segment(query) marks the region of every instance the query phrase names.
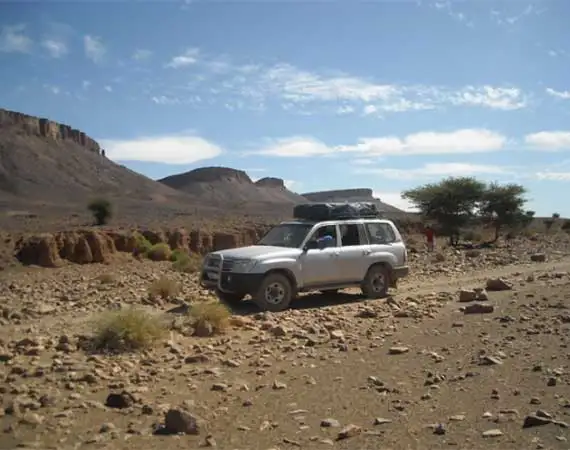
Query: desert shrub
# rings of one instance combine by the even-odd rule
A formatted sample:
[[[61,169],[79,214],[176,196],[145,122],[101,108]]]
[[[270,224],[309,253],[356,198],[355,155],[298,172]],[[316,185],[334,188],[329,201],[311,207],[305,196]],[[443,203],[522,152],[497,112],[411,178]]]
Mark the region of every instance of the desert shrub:
[[[134,240],[134,244],[133,253],[137,256],[142,255],[146,255],[152,247],[152,245],[142,234],[138,232],[134,232],[133,235]]]
[[[204,330],[210,330],[214,333],[221,333],[228,327],[231,314],[229,309],[223,304],[217,301],[212,302],[194,303],[190,309],[189,314],[191,322],[197,333],[195,334],[209,334],[204,332]]]
[[[173,261],[172,268],[177,271],[187,273],[192,273],[197,272],[201,269],[202,263],[202,259],[199,255],[195,254],[190,254],[180,251],[178,254],[176,250],[173,254],[176,253],[176,257],[173,256],[171,259]]]
[[[481,242],[483,239],[481,234],[473,230],[467,230],[463,232],[463,238],[468,241],[473,242]]]
[[[556,220],[560,218],[560,214],[556,212],[552,214],[552,219],[555,219]]]
[[[94,348],[99,351],[120,352],[132,351],[151,347],[155,343],[165,336],[167,329],[161,318],[155,314],[134,308],[119,310],[106,313],[95,323]]]
[[[165,300],[169,298],[173,297],[179,293],[180,289],[179,284],[175,281],[164,276],[162,276],[151,284],[149,288],[149,292],[152,296],[159,297]]]
[[[92,213],[96,223],[96,225],[106,225],[111,218],[113,213],[112,209],[112,205],[110,201],[103,198],[99,198],[91,201],[88,205],[88,210]]]
[[[146,255],[148,258],[154,261],[166,261],[170,259],[172,251],[167,243],[158,243],[153,245],[147,250]]]

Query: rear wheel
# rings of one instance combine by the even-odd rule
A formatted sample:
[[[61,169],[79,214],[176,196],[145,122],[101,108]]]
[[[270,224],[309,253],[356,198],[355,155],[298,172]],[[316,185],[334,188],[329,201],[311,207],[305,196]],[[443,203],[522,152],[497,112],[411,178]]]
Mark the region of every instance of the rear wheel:
[[[384,265],[372,265],[369,269],[361,285],[362,293],[368,298],[374,299],[383,298],[387,296],[390,283],[390,271]]]
[[[219,290],[216,290],[216,293],[221,302],[225,303],[228,305],[233,306],[237,305],[241,303],[245,296],[244,294],[230,293],[223,292]]]
[[[257,291],[253,297],[253,300],[261,310],[275,312],[283,311],[288,308],[293,297],[293,288],[290,281],[286,276],[279,273],[274,273],[266,276],[261,283]]]

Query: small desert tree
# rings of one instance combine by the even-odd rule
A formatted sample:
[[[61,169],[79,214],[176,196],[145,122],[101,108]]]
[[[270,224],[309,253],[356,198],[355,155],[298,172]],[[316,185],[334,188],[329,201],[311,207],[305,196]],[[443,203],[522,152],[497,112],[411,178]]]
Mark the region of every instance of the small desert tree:
[[[449,237],[450,245],[457,245],[460,229],[468,224],[474,216],[486,190],[486,184],[471,177],[449,177],[437,183],[428,184],[403,192],[402,197],[408,200],[428,219],[436,221],[440,226],[442,234]]]
[[[96,225],[103,225],[107,223],[112,216],[112,205],[110,201],[106,199],[102,198],[92,200],[88,205],[88,208],[92,213],[96,223]]]
[[[479,209],[482,216],[486,221],[492,224],[495,230],[495,234],[494,241],[497,241],[500,236],[501,229],[505,227],[513,228],[523,223],[525,214],[523,207],[526,201],[524,197],[526,190],[523,186],[515,184],[509,184],[502,186],[496,183],[491,183],[484,192]]]

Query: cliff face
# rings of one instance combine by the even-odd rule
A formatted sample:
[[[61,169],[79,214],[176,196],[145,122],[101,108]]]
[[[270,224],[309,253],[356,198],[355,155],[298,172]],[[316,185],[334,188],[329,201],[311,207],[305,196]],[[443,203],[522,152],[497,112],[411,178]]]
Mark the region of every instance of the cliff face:
[[[98,143],[83,132],[67,125],[58,123],[44,118],[40,118],[8,110],[0,109],[0,131],[3,132],[11,130],[18,133],[18,128],[23,134],[30,135],[34,135],[56,141],[71,141],[93,152],[99,153],[101,149]]]

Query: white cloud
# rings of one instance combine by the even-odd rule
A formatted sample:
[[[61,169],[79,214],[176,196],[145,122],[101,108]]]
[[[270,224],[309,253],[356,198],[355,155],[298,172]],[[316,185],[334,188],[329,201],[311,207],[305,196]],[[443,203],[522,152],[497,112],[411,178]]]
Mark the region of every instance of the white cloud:
[[[91,86],[91,82],[87,80],[83,80],[82,83],[82,85],[83,89],[87,89]]]
[[[487,85],[480,87],[469,86],[450,96],[451,104],[462,105],[481,106],[493,109],[506,110],[513,110],[522,108],[526,106],[526,101],[523,96],[521,91],[517,88],[512,88],[494,87]]]
[[[557,150],[570,149],[570,131],[544,131],[526,135],[524,139],[528,145],[538,150],[555,151]]]
[[[401,180],[405,179],[410,180],[421,178],[428,178],[452,176],[471,176],[479,174],[492,174],[496,175],[501,174],[510,174],[510,172],[497,166],[461,163],[429,163],[421,167],[415,168],[398,169],[392,168],[367,168],[357,169],[353,172],[363,174],[376,174],[381,175],[386,178]]]
[[[57,86],[51,85],[46,84],[45,86],[44,84],[44,88],[50,92],[55,95],[57,95],[61,93],[61,89]]]
[[[164,105],[168,105],[179,104],[181,103],[180,99],[179,99],[175,97],[169,97],[162,95],[160,96],[153,96],[151,99],[152,102],[157,104]]]
[[[145,49],[138,49],[132,54],[132,59],[139,61],[146,60],[148,59],[152,56],[153,52],[149,50]]]
[[[380,199],[382,202],[395,207],[404,211],[411,212],[416,212],[417,210],[413,204],[407,200],[402,198],[400,192],[392,192],[374,191],[373,194],[374,197]]]
[[[160,136],[156,137],[149,137],[130,140],[100,140],[102,147],[106,149],[106,155],[111,159],[119,161],[133,161],[156,162],[168,164],[191,164],[196,162],[213,158],[221,154],[223,150],[216,145],[200,137],[194,136]]]
[[[483,129],[462,129],[451,132],[421,132],[408,135],[402,139],[398,137],[390,136],[375,138],[361,138],[357,144],[337,147],[337,151],[346,152],[357,152],[369,155],[400,155],[423,154],[448,154],[485,152],[501,150],[507,141],[506,137],[494,131]]]
[[[2,31],[0,33],[0,52],[28,53],[32,50],[33,42],[25,33],[25,25],[21,24],[16,25],[2,27]]]
[[[569,100],[570,98],[570,91],[558,91],[551,88],[546,88],[546,93],[547,93],[552,96],[562,99]]]
[[[374,100],[388,99],[398,93],[398,87],[386,84],[375,84],[359,78],[347,76],[326,77],[313,73],[300,70],[290,64],[279,64],[262,71],[261,80],[267,87],[272,87],[279,90],[283,97],[291,101],[310,101],[314,100],[329,101],[354,100],[368,102]]]
[[[542,172],[537,172],[535,177],[541,180],[558,181],[570,181],[570,172],[557,172],[546,171]]]
[[[92,36],[87,34],[84,38],[84,49],[86,56],[94,62],[98,63],[102,61],[107,51],[105,46],[99,37]]]
[[[113,90],[113,88],[111,86],[107,85],[105,87],[104,85],[104,90],[108,92],[112,92]]]
[[[173,57],[169,63],[166,66],[170,68],[179,68],[188,66],[197,63],[199,54],[199,49],[195,48],[188,48],[183,54]]]
[[[309,137],[295,137],[279,140],[254,153],[278,157],[305,157],[321,155],[347,153],[357,153],[364,157],[392,155],[441,154],[451,154],[498,151],[502,149],[507,141],[506,137],[490,130],[482,129],[464,129],[451,132],[423,132],[411,134],[403,138],[388,136],[373,138],[362,138],[355,144],[350,145],[328,146],[322,142]]]
[[[46,39],[42,41],[41,45],[45,48],[52,58],[60,58],[68,53],[68,48],[65,42],[55,39]]]
[[[331,153],[331,149],[321,142],[309,137],[292,137],[292,138],[277,140],[277,141],[254,153],[270,156],[283,157],[306,157],[322,155]]]

